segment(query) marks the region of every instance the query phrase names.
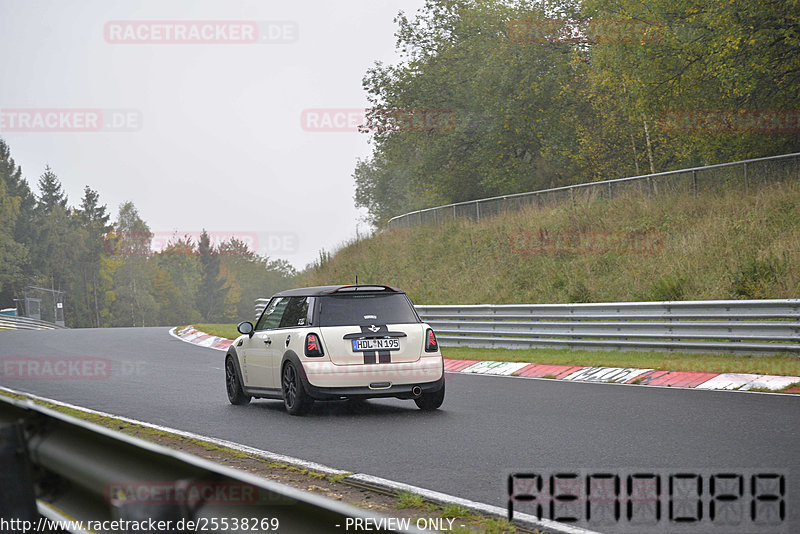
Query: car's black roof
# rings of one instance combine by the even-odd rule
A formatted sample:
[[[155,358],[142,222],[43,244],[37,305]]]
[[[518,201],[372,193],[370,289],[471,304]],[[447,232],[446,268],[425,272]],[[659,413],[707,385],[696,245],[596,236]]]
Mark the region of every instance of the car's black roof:
[[[321,296],[335,293],[340,294],[348,294],[356,292],[385,293],[404,293],[404,291],[388,286],[372,284],[362,284],[358,285],[341,285],[319,286],[292,289],[279,292],[274,295],[275,297],[310,296]]]

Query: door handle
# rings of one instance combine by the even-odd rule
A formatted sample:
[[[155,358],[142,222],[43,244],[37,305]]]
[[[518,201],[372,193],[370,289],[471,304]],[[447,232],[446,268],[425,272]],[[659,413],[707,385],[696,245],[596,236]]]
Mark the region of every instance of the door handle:
[[[269,339],[264,340],[264,343],[268,345],[271,345],[272,342],[271,339],[267,338]]]

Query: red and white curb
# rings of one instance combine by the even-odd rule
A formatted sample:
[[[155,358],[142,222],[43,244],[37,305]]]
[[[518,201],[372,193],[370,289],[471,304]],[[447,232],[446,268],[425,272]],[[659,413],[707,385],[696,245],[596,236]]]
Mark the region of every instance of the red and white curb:
[[[684,388],[748,391],[755,388],[779,391],[794,383],[800,382],[800,377],[735,373],[717,373],[607,367],[591,367],[507,362],[452,360],[445,359],[445,371],[474,374],[527,377],[528,378],[547,378],[583,382],[596,382]],[[800,387],[794,387],[786,392],[800,392]]]
[[[779,391],[794,383],[800,382],[799,376],[760,375],[756,374],[695,372],[629,368],[577,366],[525,363],[445,359],[445,372],[456,373],[533,378],[548,378],[580,382],[591,382],[644,385],[679,388],[689,388],[711,390],[728,390],[747,391],[755,388]],[[207,334],[188,326],[180,329],[174,328],[170,330],[170,334],[179,339],[199,346],[226,351],[233,340]],[[800,385],[787,390],[787,393],[800,393]]]
[[[195,329],[191,326],[187,326],[180,329],[175,327],[170,330],[170,334],[182,340],[200,346],[225,351],[231,346],[232,340],[225,338],[204,333]]]

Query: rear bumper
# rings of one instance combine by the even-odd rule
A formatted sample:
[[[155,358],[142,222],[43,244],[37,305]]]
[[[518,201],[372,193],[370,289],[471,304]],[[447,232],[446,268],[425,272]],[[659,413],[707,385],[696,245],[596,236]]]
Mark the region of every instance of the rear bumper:
[[[317,387],[306,383],[306,390],[309,395],[315,399],[320,400],[332,400],[344,397],[353,398],[370,398],[393,397],[410,399],[416,397],[412,389],[417,386],[421,389],[421,393],[432,393],[440,390],[444,384],[444,377],[436,381],[425,383],[392,385],[385,388],[375,389],[368,387]]]
[[[386,364],[352,365],[336,365],[330,362],[317,362],[303,361],[306,391],[313,397],[319,399],[336,398],[344,396],[359,397],[412,397],[412,387],[419,386],[425,392],[439,391],[444,379],[443,361],[440,355],[429,357],[422,357],[417,362]]]

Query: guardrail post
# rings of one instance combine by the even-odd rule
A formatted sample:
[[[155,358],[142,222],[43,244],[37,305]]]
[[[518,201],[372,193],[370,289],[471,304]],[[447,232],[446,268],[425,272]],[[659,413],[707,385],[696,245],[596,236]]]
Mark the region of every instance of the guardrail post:
[[[613,198],[612,187],[612,183],[609,181],[607,185],[608,185],[608,197],[609,199]]]
[[[476,202],[476,211],[477,221],[481,220],[480,219],[480,211],[479,202]]]
[[[457,219],[456,214],[456,207],[457,206],[453,205],[453,220],[455,223]]]
[[[692,171],[692,189],[695,197],[698,193],[697,182],[697,178],[696,171]]]
[[[748,191],[748,180],[747,167],[747,163],[743,163],[744,177],[744,181],[745,195]]]

